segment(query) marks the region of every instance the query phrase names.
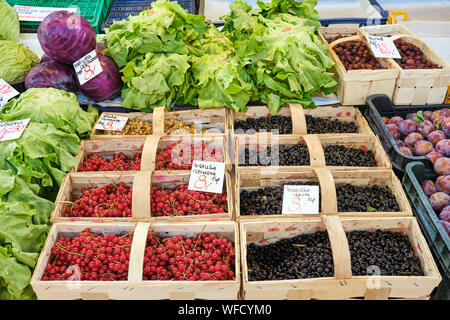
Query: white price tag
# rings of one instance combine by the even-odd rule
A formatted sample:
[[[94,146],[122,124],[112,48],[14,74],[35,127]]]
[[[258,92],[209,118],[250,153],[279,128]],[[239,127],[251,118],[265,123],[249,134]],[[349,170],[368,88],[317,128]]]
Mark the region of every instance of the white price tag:
[[[189,183],[188,190],[200,191],[214,193],[222,193],[224,178],[225,167],[225,163],[219,162],[211,162],[193,160]]]
[[[128,118],[126,117],[119,116],[106,114],[102,114],[100,118],[95,127],[95,129],[99,130],[114,131],[122,131],[128,120]]]
[[[400,59],[401,56],[393,42],[391,38],[389,37],[369,36],[365,36],[373,53],[376,58],[393,58]]]
[[[40,22],[45,19],[46,16],[55,11],[59,11],[63,10],[75,13],[79,10],[75,7],[67,8],[41,7],[27,6],[19,5],[15,5],[14,8],[18,14],[20,21],[25,21]]]
[[[319,214],[319,186],[299,185],[284,185],[283,201],[282,210],[282,214]]]
[[[30,120],[31,119],[24,119],[22,120],[18,120],[6,122],[0,122],[0,141],[14,140],[20,138],[23,132],[28,124]]]
[[[82,85],[92,79],[103,71],[96,52],[94,48],[94,50],[86,55],[75,62],[73,64],[75,71],[81,85]]]
[[[3,79],[0,79],[0,109],[5,104],[12,98],[20,94],[19,93],[18,91],[17,91]]]

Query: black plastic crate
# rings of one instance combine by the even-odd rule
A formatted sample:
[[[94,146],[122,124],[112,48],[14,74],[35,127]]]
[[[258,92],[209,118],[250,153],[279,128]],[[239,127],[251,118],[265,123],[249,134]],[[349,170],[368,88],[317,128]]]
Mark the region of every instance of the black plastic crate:
[[[439,221],[439,219],[421,188],[420,183],[425,180],[435,180],[438,174],[426,172],[423,163],[416,161],[409,163],[406,167],[406,172],[402,180],[403,186],[409,197],[415,215],[439,266],[442,276],[442,281],[432,297],[435,299],[443,299],[450,300],[450,238]]]
[[[394,168],[402,172],[405,172],[407,164],[414,161],[419,161],[423,163],[427,172],[434,173],[433,165],[429,159],[425,156],[409,156],[402,153],[396,143],[394,139],[380,117],[386,117],[390,118],[394,116],[399,116],[405,118],[408,113],[413,113],[419,111],[433,111],[448,107],[448,105],[436,105],[408,106],[398,105],[394,106],[388,96],[384,94],[377,94],[375,95],[371,95],[368,99],[368,108],[366,109],[364,114],[374,132],[379,138],[383,146],[390,158]]]

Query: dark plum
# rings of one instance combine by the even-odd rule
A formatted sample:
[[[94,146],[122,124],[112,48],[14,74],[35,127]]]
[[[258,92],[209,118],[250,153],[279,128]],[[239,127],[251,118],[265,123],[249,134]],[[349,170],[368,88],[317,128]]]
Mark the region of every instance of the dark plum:
[[[423,114],[423,118],[426,120],[430,120],[431,118],[431,116],[433,112],[431,111],[424,111]]]
[[[407,136],[407,135],[416,131],[418,125],[415,121],[407,119],[408,120],[405,120],[401,121],[398,127],[400,134],[404,135],[402,136]]]
[[[416,114],[418,113],[409,113],[406,115],[406,119],[410,119],[411,120],[418,115]]]
[[[395,140],[396,143],[399,148],[401,147],[405,147],[406,146],[404,142],[401,140]]]
[[[398,116],[395,116],[391,118],[388,123],[395,124],[397,126],[399,126],[400,122],[404,120],[403,118]]]
[[[442,126],[444,123],[446,119],[446,117],[442,116],[437,117],[433,122],[433,126],[434,125],[440,129],[442,128]]]
[[[450,139],[446,139],[439,141],[436,145],[436,151],[441,153],[442,154],[447,157],[450,156]]]
[[[434,122],[435,119],[442,115],[440,111],[439,113],[439,110],[435,110],[437,111],[433,111],[430,116],[430,121],[433,122]]]
[[[433,194],[437,192],[437,189],[435,183],[431,180],[426,180],[421,183],[421,187],[426,196],[429,197]]]
[[[450,235],[450,222],[444,220],[440,220],[441,223],[444,229],[447,233],[448,234]]]
[[[404,142],[408,147],[413,148],[418,141],[423,140],[423,136],[420,134],[416,132],[414,132],[409,134],[405,137]]]
[[[419,142],[418,140],[414,146],[414,150],[413,148],[414,155],[419,156],[424,156],[433,151],[433,146],[431,143],[431,142],[424,140],[420,140]]]
[[[442,220],[450,222],[450,205],[445,207],[441,210],[441,211],[439,215],[439,219]]]
[[[407,147],[402,147],[401,146],[400,151],[406,155],[411,156],[413,156],[413,153],[411,148]]]
[[[419,124],[416,131],[426,138],[429,134],[435,130],[435,128],[431,121],[426,120],[420,123]]]
[[[445,157],[441,157],[435,160],[433,167],[436,174],[441,175],[449,175],[450,173],[450,158]]]
[[[386,126],[389,131],[395,140],[396,139],[400,139],[401,137],[398,127],[394,124],[387,124]]]
[[[428,135],[427,140],[430,141],[433,145],[434,146],[440,141],[446,139],[446,136],[444,132],[440,130],[437,130],[432,132]]]
[[[433,209],[438,212],[442,210],[442,209],[450,204],[450,196],[447,194],[443,192],[437,192],[433,194],[428,198]]]
[[[446,118],[449,120],[446,120],[442,126],[442,130],[446,135],[448,138],[450,135],[450,118]]]
[[[444,192],[448,194],[450,194],[450,175],[446,175],[444,176],[439,176],[436,180],[436,185],[437,191]]]
[[[435,161],[439,158],[443,157],[444,156],[440,153],[435,151],[433,151],[429,153],[425,156],[434,164]]]

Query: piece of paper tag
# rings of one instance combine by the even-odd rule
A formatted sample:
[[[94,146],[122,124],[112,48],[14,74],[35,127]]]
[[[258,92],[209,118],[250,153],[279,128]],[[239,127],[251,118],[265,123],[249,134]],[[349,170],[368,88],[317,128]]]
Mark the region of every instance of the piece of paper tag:
[[[0,142],[4,141],[13,140],[20,138],[30,120],[31,119],[21,119],[23,120],[18,120],[6,122],[0,122]]]
[[[222,193],[223,187],[225,167],[225,163],[221,162],[210,162],[194,160],[192,165],[189,183],[188,190],[200,191],[214,193]]]
[[[89,53],[75,62],[73,64],[76,74],[79,80],[80,86],[92,79],[103,71],[95,49]]]
[[[79,10],[75,7],[64,8],[46,7],[25,6],[21,5],[14,5],[14,8],[18,14],[20,21],[25,21],[40,22],[45,19],[46,16],[55,11],[59,11],[63,10],[75,13]]]
[[[376,58],[391,58],[400,59],[401,56],[391,38],[389,37],[369,36],[369,34],[366,38],[368,42],[372,52]]]
[[[19,93],[18,91],[17,91],[9,84],[4,80],[2,79],[0,79],[0,109],[5,104],[12,98],[20,94]]]
[[[284,188],[283,197],[282,214],[319,214],[319,186],[299,185],[285,185]]]
[[[100,118],[95,127],[95,129],[99,130],[114,131],[122,131],[128,120],[128,117],[125,117],[107,114],[102,114]]]

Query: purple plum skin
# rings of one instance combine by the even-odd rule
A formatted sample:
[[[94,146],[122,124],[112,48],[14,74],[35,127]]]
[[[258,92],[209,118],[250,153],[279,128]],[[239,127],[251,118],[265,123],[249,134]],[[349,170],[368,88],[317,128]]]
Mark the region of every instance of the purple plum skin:
[[[426,196],[429,197],[433,194],[437,192],[437,189],[435,183],[431,180],[426,180],[421,183],[421,187]]]
[[[423,114],[423,118],[426,120],[430,120],[431,118],[431,116],[433,112],[431,111],[424,111]]]
[[[401,140],[395,140],[395,142],[399,148],[401,147],[405,147],[406,146],[404,142]]]
[[[433,194],[428,198],[432,207],[435,211],[440,212],[442,209],[450,204],[450,196],[443,192],[437,192]]]
[[[436,145],[436,151],[441,153],[442,154],[447,157],[450,156],[450,139],[446,139],[439,141]]]
[[[404,120],[403,118],[398,116],[396,116],[392,117],[391,119],[389,119],[388,123],[393,124],[394,124],[398,127],[400,123],[400,122]]]
[[[408,156],[413,156],[413,154],[412,150],[408,147],[403,147],[399,148],[402,153]]]
[[[411,120],[418,115],[416,114],[418,113],[410,113],[406,115],[406,119],[410,119]]]
[[[450,137],[450,118],[446,118],[449,119],[447,122],[446,120],[442,126],[442,130],[448,138],[449,137]]]
[[[416,131],[418,125],[415,121],[407,119],[408,120],[404,120],[401,122],[400,123],[398,127],[399,131],[402,136],[407,136],[407,135]]]
[[[435,183],[437,191],[444,192],[450,195],[450,175],[446,175],[444,176],[440,176],[437,178]]]
[[[423,140],[423,136],[419,133],[415,132],[409,134],[405,137],[404,142],[408,147],[413,148],[417,142]]]
[[[450,222],[450,205],[445,207],[441,210],[441,211],[439,215],[439,219],[442,220],[449,222]]]
[[[437,130],[432,132],[427,136],[427,140],[430,141],[433,145],[434,147],[440,141],[446,139],[446,136],[444,132],[440,130]]]
[[[436,160],[433,165],[435,173],[439,175],[449,175],[450,173],[450,158],[445,157],[441,157],[437,159]]]
[[[441,223],[444,229],[449,236],[450,234],[450,222],[444,220],[440,220]]]
[[[399,132],[398,127],[394,124],[387,124],[386,126],[389,131],[395,140],[396,139],[400,139],[401,137],[401,136]]]
[[[434,164],[437,159],[442,157],[444,156],[440,153],[435,151],[433,151],[429,153],[425,156]]]
[[[434,125],[430,122],[430,121],[426,120],[420,123],[419,124],[417,128],[417,132],[421,134],[422,136],[427,137],[430,133],[434,131],[435,129]]]
[[[419,140],[421,141],[417,141],[414,147],[413,152],[414,150],[414,155],[419,156],[424,156],[433,151],[433,146],[431,143],[431,142],[424,140]]]

